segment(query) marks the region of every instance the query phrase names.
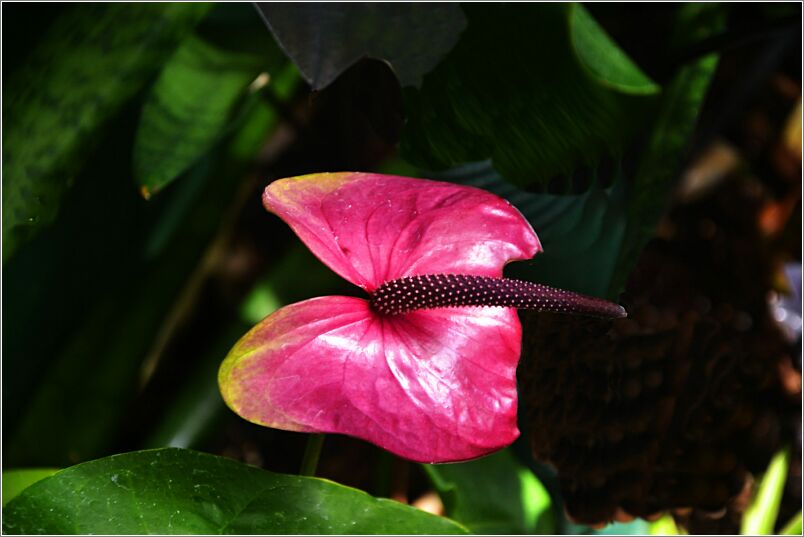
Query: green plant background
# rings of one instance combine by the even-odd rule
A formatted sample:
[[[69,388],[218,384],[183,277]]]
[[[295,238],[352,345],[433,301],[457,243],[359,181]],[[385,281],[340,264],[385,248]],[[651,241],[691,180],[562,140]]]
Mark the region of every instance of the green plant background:
[[[349,487],[323,478],[293,476],[303,439],[291,433],[254,432],[225,409],[217,390],[216,369],[232,344],[254,323],[285,304],[322,294],[354,292],[300,246],[284,227],[261,213],[258,191],[272,178],[340,167],[434,178],[482,187],[511,200],[538,231],[547,252],[537,261],[509,266],[510,275],[616,299],[645,242],[650,238],[687,151],[718,60],[715,52],[685,59],[660,78],[650,76],[581,4],[455,5],[438,13],[426,31],[445,33],[426,56],[410,56],[404,45],[425,35],[413,16],[379,10],[364,19],[310,11],[303,20],[320,21],[323,40],[310,49],[301,41],[282,40],[299,20],[291,5],[265,11],[274,35],[251,4],[70,4],[51,9],[4,5],[3,168],[3,529],[9,533],[590,533],[594,530],[567,522],[541,467],[521,456],[521,444],[475,462],[414,468],[413,473],[440,497],[446,516],[435,516],[388,499],[388,486]],[[675,32],[694,46],[722,28],[726,7],[676,7]],[[770,468],[745,531],[768,532],[776,521],[783,460]],[[258,437],[279,459],[266,461],[270,472],[232,459],[226,445],[248,445]],[[355,86],[355,53],[384,61],[385,76],[376,87]],[[296,69],[301,57],[333,68],[324,82]],[[648,533],[649,523],[613,524],[600,533]],[[332,110],[339,130],[321,131],[318,109]],[[395,23],[377,32],[359,28],[390,16]],[[395,71],[405,84],[379,91]],[[388,461],[371,468],[387,484]],[[652,530],[671,531],[675,526],[663,519]]]

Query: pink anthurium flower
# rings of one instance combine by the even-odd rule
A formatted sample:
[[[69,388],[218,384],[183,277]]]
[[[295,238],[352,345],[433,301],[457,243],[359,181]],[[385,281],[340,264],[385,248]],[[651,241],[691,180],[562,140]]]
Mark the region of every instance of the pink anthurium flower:
[[[362,438],[403,457],[420,462],[448,462],[477,458],[512,443],[519,434],[516,418],[517,397],[515,373],[521,346],[521,329],[515,307],[613,317],[624,316],[622,307],[605,301],[536,284],[501,278],[505,263],[530,258],[542,250],[538,238],[524,217],[505,200],[480,189],[426,180],[362,173],[311,174],[275,181],[265,189],[264,206],[284,220],[323,263],[368,293],[368,300],[343,296],[318,297],[287,306],[266,317],[236,344],[220,367],[219,384],[226,403],[237,413],[253,423],[292,431],[340,433]]]

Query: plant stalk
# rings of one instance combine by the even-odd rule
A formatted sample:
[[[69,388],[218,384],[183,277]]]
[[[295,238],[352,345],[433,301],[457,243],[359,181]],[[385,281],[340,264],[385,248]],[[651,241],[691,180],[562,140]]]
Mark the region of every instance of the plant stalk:
[[[314,476],[316,471],[325,436],[325,433],[315,433],[309,435],[302,461],[299,475],[306,476]]]

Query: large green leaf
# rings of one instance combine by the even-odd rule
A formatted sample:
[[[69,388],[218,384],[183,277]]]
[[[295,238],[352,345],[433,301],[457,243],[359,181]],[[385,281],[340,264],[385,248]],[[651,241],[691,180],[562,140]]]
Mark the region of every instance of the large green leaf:
[[[4,506],[11,500],[32,484],[52,475],[59,470],[55,468],[36,468],[34,469],[18,469],[3,471],[2,476],[2,501]]]
[[[488,534],[511,534],[554,533],[555,527],[552,517],[550,496],[532,472],[526,467],[517,462],[510,450],[503,450],[487,457],[469,462],[444,465],[422,465],[442,499],[448,515],[465,525],[475,533]]]
[[[454,4],[378,3],[288,3],[258,2],[257,6],[269,27],[288,55],[296,64],[307,82],[317,91],[333,82],[340,74],[362,58],[371,58],[388,61],[403,86],[419,84],[422,76],[431,70],[455,44],[466,23],[460,8]]]
[[[250,85],[265,66],[259,56],[230,52],[214,46],[193,35],[181,45],[162,71],[151,91],[144,107],[134,146],[134,173],[143,195],[148,197],[169,183],[188,168],[218,140],[231,120],[239,105],[243,106]]]
[[[465,528],[450,520],[435,516],[391,500],[374,498],[363,492],[321,479],[271,473],[224,458],[193,451],[170,448],[117,455],[71,467],[28,488],[4,508],[3,529],[5,533],[50,534],[339,534],[353,533],[436,534],[465,534]]]
[[[544,184],[556,175],[568,174],[581,165],[594,166],[602,154],[619,155],[648,115],[659,89],[623,53],[579,4],[549,4],[463,5],[470,24],[458,44],[439,66],[425,77],[421,90],[407,89],[405,95],[409,119],[402,141],[403,155],[417,166],[435,170],[490,158],[503,177],[520,185]]]
[[[80,4],[72,7],[56,21],[26,63],[5,82],[3,90],[3,260],[8,259],[21,243],[54,220],[61,198],[100,134],[100,128],[149,80],[186,33],[198,22],[208,9],[207,4],[153,4],[114,3],[110,4]]]

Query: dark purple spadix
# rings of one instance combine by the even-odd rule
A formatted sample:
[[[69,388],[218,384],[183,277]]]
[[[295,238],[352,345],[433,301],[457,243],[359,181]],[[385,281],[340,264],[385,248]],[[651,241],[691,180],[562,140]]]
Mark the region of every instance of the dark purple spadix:
[[[536,283],[512,279],[455,274],[430,274],[397,279],[385,282],[371,294],[370,305],[376,312],[386,315],[397,315],[417,310],[450,307],[475,306],[504,307],[609,318],[621,318],[627,315],[625,309],[620,305],[601,299]]]

